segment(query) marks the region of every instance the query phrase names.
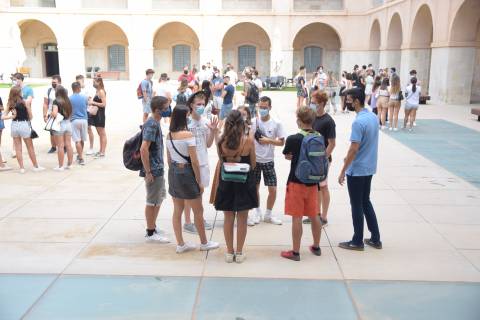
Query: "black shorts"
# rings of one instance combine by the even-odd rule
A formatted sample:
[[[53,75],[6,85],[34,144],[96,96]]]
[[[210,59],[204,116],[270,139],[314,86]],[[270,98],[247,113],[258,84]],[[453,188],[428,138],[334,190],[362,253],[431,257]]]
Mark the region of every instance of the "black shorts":
[[[276,172],[274,166],[274,162],[262,163],[258,163],[257,161],[256,166],[254,172],[255,176],[256,184],[260,184],[261,180],[261,175],[263,171],[264,186],[268,186],[277,187],[277,181]]]
[[[95,116],[91,116],[92,118],[92,122],[90,123],[90,115],[89,118],[89,125],[96,127],[103,128],[105,128],[105,108],[99,108],[97,113]]]

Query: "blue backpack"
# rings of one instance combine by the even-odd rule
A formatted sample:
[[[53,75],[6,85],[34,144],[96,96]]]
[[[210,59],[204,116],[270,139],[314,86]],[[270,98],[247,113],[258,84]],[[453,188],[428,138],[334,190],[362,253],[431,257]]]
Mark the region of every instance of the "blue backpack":
[[[328,170],[328,160],[326,154],[324,139],[318,132],[307,132],[302,130],[300,133],[304,136],[297,165],[295,172],[295,176],[303,183],[308,184],[313,184],[322,182],[327,178]]]

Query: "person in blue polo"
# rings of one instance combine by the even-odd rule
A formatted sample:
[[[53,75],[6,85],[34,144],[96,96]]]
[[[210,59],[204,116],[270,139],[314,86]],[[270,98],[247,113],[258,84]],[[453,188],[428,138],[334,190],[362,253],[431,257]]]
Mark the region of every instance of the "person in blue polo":
[[[352,125],[352,130],[350,138],[351,144],[346,157],[338,180],[340,185],[343,185],[346,177],[349,196],[351,205],[354,234],[352,240],[340,243],[339,247],[345,249],[363,251],[365,244],[380,250],[382,246],[378,224],[374,208],[370,200],[370,194],[372,178],[376,171],[377,166],[379,133],[378,118],[364,106],[365,100],[365,92],[360,88],[353,88],[345,92],[346,98],[346,105],[349,111],[355,111],[357,115]],[[372,237],[363,240],[364,221],[364,217]]]

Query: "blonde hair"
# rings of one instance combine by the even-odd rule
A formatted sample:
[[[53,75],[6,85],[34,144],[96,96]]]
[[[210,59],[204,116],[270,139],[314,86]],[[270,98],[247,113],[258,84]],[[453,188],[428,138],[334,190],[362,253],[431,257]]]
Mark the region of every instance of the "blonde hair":
[[[312,125],[315,120],[316,115],[314,111],[310,108],[305,106],[302,106],[297,110],[296,115],[298,120],[307,125]]]
[[[399,93],[401,88],[400,85],[400,78],[397,74],[393,74],[391,77],[390,89],[390,93],[393,94],[397,94]]]

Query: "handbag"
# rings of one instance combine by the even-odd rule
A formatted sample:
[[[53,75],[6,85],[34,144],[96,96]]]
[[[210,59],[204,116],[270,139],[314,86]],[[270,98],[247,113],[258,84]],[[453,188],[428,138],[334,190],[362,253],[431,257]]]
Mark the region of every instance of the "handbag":
[[[31,136],[30,134],[31,139],[35,139],[39,137],[37,133],[32,127],[31,123],[29,120],[29,125],[31,129]]]
[[[90,115],[95,116],[96,116],[98,112],[99,108],[99,107],[93,105],[89,105],[87,111]]]
[[[60,122],[65,118],[59,113],[57,113],[56,117],[49,116],[49,117],[46,124],[44,129],[47,131],[61,131],[61,127]]]
[[[231,162],[226,162],[222,161],[221,170],[221,179],[226,182],[246,183],[250,169],[250,164]],[[238,157],[243,152],[245,144],[245,139],[242,146],[239,150],[239,152],[234,155],[234,158]]]
[[[399,99],[400,101],[404,100],[404,98],[403,91],[399,91]]]

